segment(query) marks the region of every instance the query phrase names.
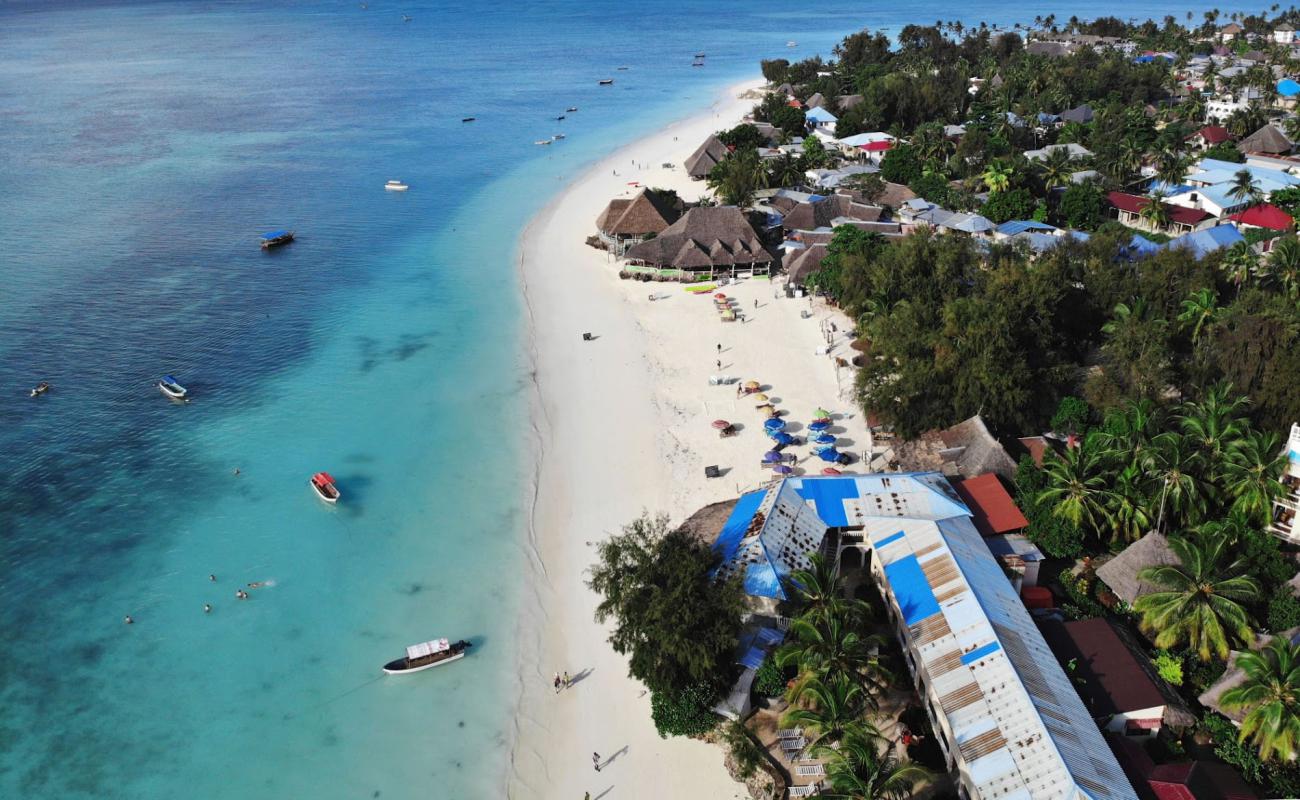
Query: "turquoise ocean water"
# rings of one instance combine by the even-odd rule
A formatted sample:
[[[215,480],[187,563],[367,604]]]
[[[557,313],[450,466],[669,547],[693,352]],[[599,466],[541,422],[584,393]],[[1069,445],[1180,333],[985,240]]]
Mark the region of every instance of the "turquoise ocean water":
[[[0,798],[499,797],[518,690],[513,633],[525,606],[526,361],[513,251],[521,228],[580,169],[630,139],[705,106],[723,86],[755,74],[757,59],[824,53],[846,31],[944,17],[1008,22],[1016,9],[983,0],[949,8],[894,6],[887,14],[839,0],[811,8],[783,2],[585,3],[297,3],[0,3],[0,701]],[[438,634],[475,641],[470,659],[417,677],[376,680],[379,666],[408,644]],[[309,494],[307,476],[323,468],[338,477],[345,502],[329,509]],[[1031,13],[1090,16],[1133,10],[1119,2],[1036,5]],[[167,402],[152,385],[161,373],[174,373],[194,395],[188,406]],[[262,253],[256,235],[281,226],[297,230],[298,242]],[[1181,13],[1187,4],[1144,5],[1143,14]],[[40,400],[25,394],[40,379],[55,387]],[[404,195],[381,190],[390,177],[412,185]],[[260,581],[248,602],[234,599],[237,587]],[[544,149],[531,143],[562,131],[568,138]],[[691,69],[693,52],[708,52],[707,68]]]

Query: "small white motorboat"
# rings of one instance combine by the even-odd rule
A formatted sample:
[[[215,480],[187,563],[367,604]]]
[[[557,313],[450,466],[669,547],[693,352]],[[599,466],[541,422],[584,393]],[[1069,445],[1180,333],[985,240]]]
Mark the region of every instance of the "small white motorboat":
[[[557,134],[553,135],[552,139],[555,140],[562,140],[566,138],[565,134],[559,133],[561,134]]]
[[[42,381],[30,390],[30,396],[34,398],[46,393],[51,388],[49,382]]]
[[[789,48],[793,48],[798,46],[796,41],[791,40],[786,43],[786,47]]]
[[[157,385],[161,393],[171,399],[188,401],[187,393],[187,389],[182,385],[171,375],[165,375],[159,380]]]
[[[388,191],[408,191],[409,186],[403,183],[399,180],[388,180],[383,188]]]
[[[538,140],[533,143],[539,145],[551,145],[553,140],[548,139],[546,140]]]
[[[463,658],[467,650],[473,645],[464,639],[451,644],[447,638],[443,638],[408,646],[406,650],[406,656],[389,662],[382,667],[385,674],[407,674],[421,671]]]
[[[319,498],[325,502],[331,504],[337,503],[340,498],[341,494],[337,487],[333,478],[329,473],[321,471],[313,475],[310,481],[310,486]]]

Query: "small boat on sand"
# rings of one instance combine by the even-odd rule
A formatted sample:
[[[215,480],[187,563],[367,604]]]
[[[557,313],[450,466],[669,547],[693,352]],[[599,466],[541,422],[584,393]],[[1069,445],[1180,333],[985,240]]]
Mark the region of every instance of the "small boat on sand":
[[[614,79],[602,79],[598,81],[598,85],[605,86],[614,85]]]
[[[34,398],[46,393],[51,388],[49,382],[42,381],[30,390],[30,396]]]
[[[286,230],[278,230],[265,233],[262,235],[260,244],[263,249],[267,249],[286,244],[294,240],[294,232]]]
[[[578,107],[569,107],[566,109],[566,113],[571,113],[579,111]]]
[[[161,393],[171,399],[188,401],[187,393],[187,389],[182,385],[171,375],[165,375],[159,380],[157,385]]]
[[[325,502],[332,504],[337,503],[341,495],[335,484],[335,481],[329,473],[321,471],[313,475],[309,483],[311,487],[318,497]]]
[[[388,191],[398,191],[400,192],[408,190],[409,186],[403,183],[399,180],[388,180],[383,188]]]
[[[417,672],[461,659],[472,645],[469,641],[462,640],[452,643],[447,638],[442,638],[406,647],[406,656],[389,662],[382,667],[385,674],[404,674]]]

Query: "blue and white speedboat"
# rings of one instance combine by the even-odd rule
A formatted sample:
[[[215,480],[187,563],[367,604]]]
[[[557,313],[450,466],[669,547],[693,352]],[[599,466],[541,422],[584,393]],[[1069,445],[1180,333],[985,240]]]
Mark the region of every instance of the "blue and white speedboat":
[[[171,399],[188,401],[187,393],[187,389],[183,386],[171,375],[165,375],[159,380],[157,385],[161,393]]]

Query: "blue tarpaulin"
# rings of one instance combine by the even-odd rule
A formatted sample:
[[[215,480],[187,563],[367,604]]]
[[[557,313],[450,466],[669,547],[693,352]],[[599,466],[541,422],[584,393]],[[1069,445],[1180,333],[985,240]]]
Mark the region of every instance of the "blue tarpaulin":
[[[1277,90],[1282,96],[1291,97],[1300,94],[1300,84],[1290,78],[1285,78],[1277,82]]]
[[[940,607],[928,583],[915,555],[909,555],[884,567],[884,571],[892,591],[899,605],[904,621],[909,626],[940,612]]]
[[[261,238],[269,240],[279,238],[288,234],[288,230],[277,230],[269,232],[263,234]]]
[[[844,500],[859,497],[860,491],[853,477],[832,478],[826,477],[813,480],[802,480],[796,491],[801,497],[814,503],[817,515],[828,527],[845,527],[849,525],[844,506]]]

